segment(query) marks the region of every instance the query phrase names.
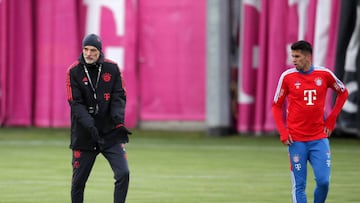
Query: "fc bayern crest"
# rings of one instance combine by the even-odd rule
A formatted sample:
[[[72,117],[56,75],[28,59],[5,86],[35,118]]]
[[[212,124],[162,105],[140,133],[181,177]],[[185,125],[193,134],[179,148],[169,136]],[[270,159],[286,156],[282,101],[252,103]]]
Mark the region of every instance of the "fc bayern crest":
[[[321,86],[322,84],[322,79],[321,78],[317,78],[315,79],[315,83],[317,86]]]
[[[102,76],[103,81],[105,82],[109,82],[111,80],[111,76],[113,76],[109,73],[104,73]]]
[[[300,156],[297,154],[293,156],[293,159],[294,163],[298,163],[300,160]]]

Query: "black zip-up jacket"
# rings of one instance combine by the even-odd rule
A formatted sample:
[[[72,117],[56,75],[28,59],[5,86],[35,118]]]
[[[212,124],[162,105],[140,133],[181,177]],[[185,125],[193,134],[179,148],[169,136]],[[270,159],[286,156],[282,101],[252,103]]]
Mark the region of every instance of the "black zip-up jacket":
[[[82,54],[80,56],[77,61],[70,66],[67,72],[66,83],[68,100],[71,110],[71,138],[70,149],[97,150],[99,146],[96,140],[91,137],[90,128],[95,126],[98,130],[101,137],[104,138],[105,143],[102,147],[106,147],[119,142],[126,142],[128,138],[125,134],[118,133],[116,127],[124,125],[124,118],[126,99],[126,93],[122,76],[120,71],[116,63],[104,58],[102,52],[96,64],[90,65],[86,64]],[[99,70],[100,72],[99,79],[97,79]],[[86,74],[85,67],[88,71],[88,75]],[[95,93],[91,85],[95,88]],[[96,99],[94,95],[96,93]]]

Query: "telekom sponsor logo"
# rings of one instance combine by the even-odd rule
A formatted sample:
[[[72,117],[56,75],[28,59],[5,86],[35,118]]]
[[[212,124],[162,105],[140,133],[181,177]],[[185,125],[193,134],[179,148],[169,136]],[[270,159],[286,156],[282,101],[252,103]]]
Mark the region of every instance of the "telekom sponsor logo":
[[[86,23],[85,34],[94,33],[99,34],[101,33],[102,37],[106,36],[107,37],[104,41],[112,43],[113,42],[120,41],[115,39],[108,39],[108,37],[112,36],[112,38],[118,38],[124,37],[125,33],[125,11],[126,9],[125,0],[105,0],[99,1],[87,0],[83,1],[87,8]],[[112,44],[105,47],[104,52],[107,58],[109,58],[117,62],[120,68],[124,68],[125,60],[125,49],[123,44]],[[114,19],[102,19],[103,15],[102,14],[103,9],[101,8],[106,8],[112,13],[111,17]],[[115,22],[114,29],[109,29],[109,26],[112,26],[112,24],[107,24],[106,29],[102,29],[101,24],[102,20],[111,22]],[[109,30],[115,30],[116,33],[109,33],[108,34]]]
[[[313,101],[316,100],[316,90],[304,90],[304,100],[307,101],[306,105],[314,105]]]
[[[111,96],[111,94],[109,93],[104,93],[104,99],[107,101],[109,101]]]

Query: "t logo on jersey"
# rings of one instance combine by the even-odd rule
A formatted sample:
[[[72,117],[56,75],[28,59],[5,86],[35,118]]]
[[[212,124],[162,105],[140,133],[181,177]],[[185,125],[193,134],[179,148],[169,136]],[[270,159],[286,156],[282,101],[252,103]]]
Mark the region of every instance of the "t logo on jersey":
[[[304,90],[304,100],[307,101],[306,105],[314,105],[313,101],[316,100],[316,90]]]

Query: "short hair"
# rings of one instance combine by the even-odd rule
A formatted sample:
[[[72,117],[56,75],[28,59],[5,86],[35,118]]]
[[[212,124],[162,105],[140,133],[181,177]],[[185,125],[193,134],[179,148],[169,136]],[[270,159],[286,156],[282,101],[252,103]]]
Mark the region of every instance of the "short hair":
[[[308,42],[304,40],[301,40],[296,42],[291,45],[291,50],[301,50],[299,51],[310,53],[312,56],[312,45]]]

